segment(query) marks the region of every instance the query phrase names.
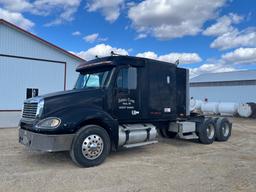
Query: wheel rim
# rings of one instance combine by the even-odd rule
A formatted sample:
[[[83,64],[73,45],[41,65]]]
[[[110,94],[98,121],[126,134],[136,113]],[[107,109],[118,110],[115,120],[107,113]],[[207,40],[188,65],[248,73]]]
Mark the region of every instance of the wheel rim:
[[[211,139],[213,138],[215,133],[214,126],[210,124],[211,125],[208,125],[206,130],[207,134],[207,136],[210,140]]]
[[[92,160],[95,159],[100,156],[103,150],[104,146],[103,140],[102,139],[99,135],[93,134],[94,135],[90,135],[85,138],[82,145],[82,153],[86,159]]]
[[[227,137],[228,136],[230,131],[229,126],[227,123],[223,123],[225,124],[222,126],[222,133],[224,137]]]

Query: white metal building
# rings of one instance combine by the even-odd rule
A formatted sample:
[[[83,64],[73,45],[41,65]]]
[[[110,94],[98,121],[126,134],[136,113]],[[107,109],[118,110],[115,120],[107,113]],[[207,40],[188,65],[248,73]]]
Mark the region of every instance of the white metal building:
[[[203,100],[207,97],[209,102],[235,102],[239,103],[256,102],[256,70],[248,70],[246,71],[236,71],[232,72],[214,73],[209,73],[200,75],[191,79],[190,82],[190,96],[196,98],[194,99],[199,99]]]
[[[26,97],[26,88],[35,88],[39,89],[39,94],[45,94],[50,92],[61,91],[72,88],[78,75],[75,71],[76,65],[84,61],[84,60],[28,32],[4,20],[0,19],[0,127],[7,126],[14,120],[10,119],[7,123],[4,123],[11,112],[16,112],[16,114],[20,114],[23,102]]]

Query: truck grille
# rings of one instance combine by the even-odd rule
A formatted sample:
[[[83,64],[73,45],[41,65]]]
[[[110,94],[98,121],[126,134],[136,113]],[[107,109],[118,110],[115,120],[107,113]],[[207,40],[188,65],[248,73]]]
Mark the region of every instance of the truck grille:
[[[36,118],[37,106],[39,104],[35,103],[24,103],[23,112],[22,117],[27,119],[31,119],[31,120]]]

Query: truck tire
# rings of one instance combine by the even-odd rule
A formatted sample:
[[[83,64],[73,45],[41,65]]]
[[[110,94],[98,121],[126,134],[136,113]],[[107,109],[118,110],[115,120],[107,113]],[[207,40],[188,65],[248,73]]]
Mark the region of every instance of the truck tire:
[[[209,144],[213,143],[213,142],[215,139],[215,134],[216,130],[214,120],[211,118],[206,118],[200,127],[199,131],[198,132],[199,141],[204,144]]]
[[[219,141],[227,141],[231,135],[232,127],[232,125],[227,118],[218,118],[218,120],[216,122],[216,140]]]
[[[166,128],[162,128],[164,129],[160,129],[161,135],[165,138],[175,138],[177,134],[176,132],[167,131],[169,130]]]
[[[81,128],[77,133],[74,139],[73,140],[70,152],[71,159],[79,166],[84,167],[90,167],[95,166],[100,164],[105,160],[108,155],[110,151],[111,144],[109,135],[105,129],[96,125],[88,125],[86,126]]]

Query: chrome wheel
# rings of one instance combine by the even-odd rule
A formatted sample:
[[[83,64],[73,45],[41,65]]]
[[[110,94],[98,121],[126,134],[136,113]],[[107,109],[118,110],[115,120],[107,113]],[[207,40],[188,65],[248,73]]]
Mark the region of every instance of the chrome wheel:
[[[82,153],[84,156],[86,158],[90,160],[96,159],[96,158],[100,156],[103,150],[104,144],[102,139],[99,135],[93,134],[95,135],[90,135],[85,138],[82,145]]]
[[[214,137],[215,131],[214,125],[210,124],[209,124],[206,130],[207,134],[207,136],[210,140],[211,139]]]
[[[230,131],[229,126],[227,123],[224,123],[222,127],[222,133],[224,137],[227,137],[228,136]]]

